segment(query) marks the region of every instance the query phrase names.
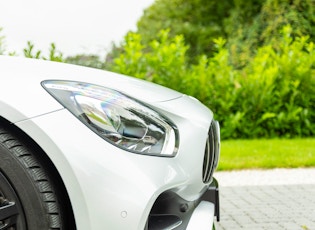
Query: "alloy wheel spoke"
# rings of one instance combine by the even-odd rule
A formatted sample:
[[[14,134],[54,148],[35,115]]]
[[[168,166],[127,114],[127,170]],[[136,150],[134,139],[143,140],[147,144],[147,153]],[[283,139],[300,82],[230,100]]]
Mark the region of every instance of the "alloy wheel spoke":
[[[14,202],[8,202],[8,203],[2,206],[0,206],[0,221],[5,221],[9,219],[12,219],[9,221],[12,225],[12,222],[15,222],[16,218],[16,217],[18,214],[18,210]]]

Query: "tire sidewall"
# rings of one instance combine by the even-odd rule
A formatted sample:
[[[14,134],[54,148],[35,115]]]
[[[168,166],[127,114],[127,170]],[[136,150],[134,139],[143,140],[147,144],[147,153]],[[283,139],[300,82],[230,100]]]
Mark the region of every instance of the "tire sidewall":
[[[49,229],[48,222],[49,224],[46,208],[43,202],[39,189],[34,180],[31,176],[31,170],[19,160],[17,156],[12,152],[0,143],[0,169],[2,173],[6,178],[9,182],[15,191],[17,195],[22,206],[26,221],[27,227],[29,229],[39,230]],[[7,190],[6,188],[2,188],[3,185],[0,185],[1,189],[3,192]],[[9,196],[11,194],[4,194]]]

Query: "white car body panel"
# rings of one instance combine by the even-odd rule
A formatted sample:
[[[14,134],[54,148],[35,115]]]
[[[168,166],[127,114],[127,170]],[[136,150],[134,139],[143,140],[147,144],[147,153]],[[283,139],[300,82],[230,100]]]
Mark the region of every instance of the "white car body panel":
[[[85,68],[78,66],[24,58],[0,56],[0,60],[1,78],[5,79],[0,86],[0,97],[2,101],[0,103],[0,109],[5,107],[8,110],[7,106],[16,106],[16,108],[11,108],[14,112],[6,111],[10,116],[14,122],[21,120],[26,119],[61,109],[63,107],[48,94],[43,92],[45,91],[39,83],[44,80],[54,79],[63,80],[72,80],[91,83],[92,84],[100,85],[117,90],[138,99],[148,103],[153,102],[171,100],[182,96],[182,94],[164,87],[155,85],[148,82],[117,74],[110,72],[89,68]],[[24,103],[24,101],[30,102],[31,100],[36,105],[40,106],[29,107],[28,103]],[[22,113],[17,116],[16,112]],[[150,91],[150,97],[147,96]]]
[[[143,81],[104,71],[63,64],[19,58],[9,58],[0,56],[0,115],[17,126],[30,136],[44,151],[49,157],[57,169],[63,180],[70,197],[78,230],[125,229],[144,229],[151,208],[158,195],[167,190],[173,191],[186,201],[193,201],[201,196],[209,184],[202,183],[202,165],[208,132],[213,116],[212,112],[195,99],[186,96],[172,90]],[[156,157],[136,154],[125,151],[105,141],[89,129],[51,96],[45,90],[40,84],[41,81],[50,79],[65,80],[72,80],[91,83],[117,90],[144,102],[173,121],[178,128],[180,139],[178,154],[174,158]]]

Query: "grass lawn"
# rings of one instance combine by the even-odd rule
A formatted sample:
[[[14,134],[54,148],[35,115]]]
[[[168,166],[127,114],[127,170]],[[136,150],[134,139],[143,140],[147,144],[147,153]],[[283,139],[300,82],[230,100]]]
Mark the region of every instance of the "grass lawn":
[[[221,142],[221,152],[218,170],[232,170],[258,168],[264,169],[271,168],[280,168],[315,167],[315,138],[307,138],[303,139],[268,139],[246,140],[226,140]]]

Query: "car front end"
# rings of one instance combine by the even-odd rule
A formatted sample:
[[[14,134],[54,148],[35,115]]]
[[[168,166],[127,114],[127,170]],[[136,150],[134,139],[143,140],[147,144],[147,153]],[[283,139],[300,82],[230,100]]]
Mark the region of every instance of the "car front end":
[[[7,74],[6,85],[15,85],[15,90],[2,88],[0,104],[1,112],[0,116],[9,121],[35,141],[49,158],[60,175],[70,200],[77,229],[142,229],[146,230],[161,229],[212,229],[215,215],[219,221],[219,193],[218,184],[213,175],[218,163],[220,151],[220,132],[218,122],[214,120],[213,113],[196,99],[150,83],[103,71],[63,64],[8,58],[2,74]],[[10,67],[18,64],[19,68],[12,71]],[[12,96],[18,92],[20,96]]]

